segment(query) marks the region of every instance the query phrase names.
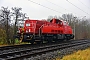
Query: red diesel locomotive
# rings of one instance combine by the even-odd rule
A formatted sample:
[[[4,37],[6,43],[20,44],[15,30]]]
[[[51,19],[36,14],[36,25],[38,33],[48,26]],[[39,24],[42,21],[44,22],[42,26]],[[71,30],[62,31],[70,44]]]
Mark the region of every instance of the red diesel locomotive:
[[[58,41],[69,40],[74,38],[74,36],[72,32],[72,28],[70,27],[66,21],[61,20],[53,18],[50,22],[43,20],[28,20],[30,19],[26,20],[25,19],[24,27],[23,28],[19,28],[19,31],[17,35],[20,41],[23,42],[29,42],[33,44],[35,42],[43,43],[43,41],[51,42],[55,41],[54,42]]]

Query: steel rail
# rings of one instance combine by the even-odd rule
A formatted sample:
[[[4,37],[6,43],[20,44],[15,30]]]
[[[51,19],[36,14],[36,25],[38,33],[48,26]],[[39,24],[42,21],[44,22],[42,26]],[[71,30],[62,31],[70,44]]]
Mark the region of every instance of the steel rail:
[[[77,41],[73,42],[73,41],[66,43],[59,44],[51,45],[47,46],[49,45],[45,46],[43,46],[35,48],[31,48],[30,50],[30,48],[26,48],[25,50],[25,48],[23,49],[15,50],[1,53],[0,56],[1,59],[11,60],[14,59],[19,59],[23,57],[29,57],[33,55],[33,56],[38,54],[42,54],[46,52],[52,51],[60,49],[62,49],[70,47],[79,45],[86,44],[90,43],[90,41],[88,40],[79,40],[81,41]]]

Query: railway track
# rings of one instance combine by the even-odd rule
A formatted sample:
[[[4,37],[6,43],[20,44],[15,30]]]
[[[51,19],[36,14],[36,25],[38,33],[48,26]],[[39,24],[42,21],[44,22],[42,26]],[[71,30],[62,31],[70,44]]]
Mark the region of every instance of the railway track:
[[[80,45],[89,44],[90,42],[90,40],[78,40],[76,41],[71,41],[63,43],[51,44],[47,45],[49,44],[43,44],[36,46],[38,45],[29,45],[31,44],[25,45],[12,46],[4,47],[0,47],[0,59],[10,60],[14,60],[15,59],[16,60],[26,57],[24,58],[28,57],[42,54],[47,52],[54,51],[59,49],[63,49],[71,47]]]

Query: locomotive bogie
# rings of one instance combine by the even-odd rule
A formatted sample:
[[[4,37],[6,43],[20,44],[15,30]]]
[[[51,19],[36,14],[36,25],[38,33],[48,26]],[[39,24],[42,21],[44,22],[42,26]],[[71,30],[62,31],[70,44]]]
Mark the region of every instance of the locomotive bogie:
[[[68,34],[44,34],[40,36],[39,35],[35,35],[35,36],[30,34],[26,34],[24,35],[23,36],[23,40],[21,41],[26,42],[32,42],[30,43],[34,42],[32,43],[37,42],[39,41],[40,42],[46,41],[48,42],[59,41],[69,40],[75,37],[72,36],[74,35]]]

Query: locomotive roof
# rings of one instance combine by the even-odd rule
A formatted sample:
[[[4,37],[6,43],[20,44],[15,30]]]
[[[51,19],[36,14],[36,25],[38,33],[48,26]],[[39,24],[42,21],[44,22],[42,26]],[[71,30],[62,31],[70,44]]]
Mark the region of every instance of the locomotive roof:
[[[49,22],[46,20],[36,20],[32,19],[28,19],[24,21],[27,21],[25,22],[32,21],[44,21]],[[51,20],[55,20],[62,21],[64,24],[64,22],[69,23],[66,21],[62,20],[53,18],[53,19],[50,20],[51,23],[53,21]]]

